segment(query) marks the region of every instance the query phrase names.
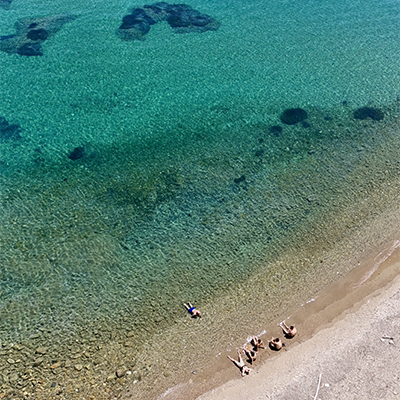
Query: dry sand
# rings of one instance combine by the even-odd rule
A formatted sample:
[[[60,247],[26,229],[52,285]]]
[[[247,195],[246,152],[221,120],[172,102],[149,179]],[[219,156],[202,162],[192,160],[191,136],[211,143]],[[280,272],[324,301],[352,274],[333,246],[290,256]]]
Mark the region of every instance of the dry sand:
[[[319,295],[315,300],[305,305],[291,315],[287,323],[296,323],[299,333],[294,339],[286,340],[286,348],[277,353],[270,350],[261,350],[261,360],[256,362],[250,376],[241,378],[237,369],[237,379],[232,380],[200,396],[197,400],[221,400],[244,399],[248,400],[269,399],[323,400],[332,399],[400,399],[400,254],[400,241],[393,241],[384,251],[375,255]],[[158,398],[163,400],[184,399],[194,388],[195,382],[176,386]],[[265,341],[273,335],[282,334],[277,326],[273,331],[262,337]],[[203,391],[207,390],[207,379],[202,381]],[[235,369],[227,358],[225,367]]]

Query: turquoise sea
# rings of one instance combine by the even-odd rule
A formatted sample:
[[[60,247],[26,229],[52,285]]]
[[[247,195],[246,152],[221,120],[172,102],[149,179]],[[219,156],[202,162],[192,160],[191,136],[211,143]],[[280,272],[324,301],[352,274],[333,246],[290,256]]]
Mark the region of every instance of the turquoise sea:
[[[400,161],[400,47],[399,2],[395,0],[319,0],[233,1],[189,0],[184,4],[215,21],[209,31],[187,23],[182,33],[176,27],[177,16],[144,26],[139,37],[121,37],[122,18],[147,4],[122,0],[64,1],[0,0],[0,257],[0,397],[19,398],[157,398],[163,391],[193,379],[230,346],[235,349],[249,335],[256,333],[354,267],[360,259],[397,233]],[[204,312],[201,320],[192,320],[181,303],[190,301]],[[284,111],[297,108],[298,122],[283,121]],[[124,371],[124,376],[116,378],[116,370]]]

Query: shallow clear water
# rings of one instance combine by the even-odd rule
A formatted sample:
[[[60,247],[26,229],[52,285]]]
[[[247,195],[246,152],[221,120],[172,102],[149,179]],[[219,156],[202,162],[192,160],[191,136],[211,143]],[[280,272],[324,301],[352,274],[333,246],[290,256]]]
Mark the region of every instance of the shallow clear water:
[[[204,308],[254,277],[263,282],[265,290],[274,294],[282,279],[303,293],[309,276],[332,279],[338,265],[327,267],[294,263],[290,266],[273,263],[298,248],[311,259],[316,249],[323,249],[360,225],[357,218],[342,222],[350,213],[369,216],[373,207],[360,201],[397,174],[399,73],[400,69],[398,10],[397,1],[333,1],[188,2],[191,6],[221,22],[219,30],[202,33],[174,34],[166,22],[152,26],[144,41],[122,41],[115,33],[129,7],[144,5],[126,2],[36,2],[13,0],[8,10],[0,9],[0,35],[12,35],[17,19],[65,13],[78,16],[42,44],[43,57],[27,57],[0,52],[0,115],[10,123],[21,125],[20,137],[0,140],[0,296],[1,340],[6,350],[12,341],[23,343],[32,350],[39,345],[53,346],[53,360],[67,360],[78,337],[85,348],[90,343],[115,344],[129,334],[126,359],[144,347],[150,335],[169,329],[186,316],[181,303],[189,300]],[[7,363],[6,353],[2,355],[4,385],[14,386],[35,357],[31,352],[21,358],[23,364]],[[307,123],[286,125],[279,119],[285,109],[298,107],[308,111]],[[381,108],[385,115],[383,121],[353,119],[354,109],[367,105]],[[84,157],[72,161],[68,156],[76,147],[84,147]],[[274,125],[282,126],[282,132],[270,131]],[[108,361],[111,367],[128,361]],[[162,333],[156,345],[162,348]],[[90,363],[96,357],[88,351]]]

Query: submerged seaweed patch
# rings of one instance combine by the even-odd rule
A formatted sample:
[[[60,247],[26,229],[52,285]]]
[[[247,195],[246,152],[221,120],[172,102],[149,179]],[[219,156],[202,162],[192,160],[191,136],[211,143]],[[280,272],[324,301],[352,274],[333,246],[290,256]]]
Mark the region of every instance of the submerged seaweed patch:
[[[270,128],[270,133],[277,137],[282,133],[283,129],[282,127],[278,125],[275,125]]]
[[[66,15],[62,14],[45,17],[27,18],[19,19],[15,24],[16,34],[9,35],[0,37],[0,50],[10,54],[17,54],[23,56],[42,56],[43,54],[41,45],[51,36],[60,30],[63,26],[63,25],[76,19],[76,17],[72,15]]]
[[[369,118],[376,121],[379,121],[384,119],[384,114],[382,110],[378,108],[372,107],[363,107],[355,110],[353,115],[355,119],[365,120]]]
[[[21,139],[21,134],[20,136],[21,128],[18,124],[9,124],[9,123],[5,118],[0,116],[0,140],[9,140],[11,139],[16,140]]]
[[[165,2],[160,2],[152,5],[146,5],[141,8],[136,8],[129,14],[123,17],[122,23],[117,31],[117,35],[124,40],[144,40],[145,36],[150,30],[151,26],[159,22],[167,21],[175,33],[200,33],[212,30],[215,31],[219,29],[220,23],[210,16],[202,13],[185,4],[169,4]]]
[[[308,115],[306,111],[300,108],[290,108],[292,109],[287,109],[282,113],[280,118],[282,122],[288,125],[293,125],[297,123],[301,122],[307,119]]]
[[[70,153],[68,156],[69,159],[73,160],[77,160],[81,158],[85,155],[85,151],[84,147],[80,146],[79,146],[75,148]]]

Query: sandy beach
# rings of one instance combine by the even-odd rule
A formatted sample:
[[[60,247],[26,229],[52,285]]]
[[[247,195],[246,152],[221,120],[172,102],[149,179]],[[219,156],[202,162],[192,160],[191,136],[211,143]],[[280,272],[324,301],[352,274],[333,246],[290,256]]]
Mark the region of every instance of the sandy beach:
[[[398,370],[400,330],[400,278],[398,275],[393,281],[370,294],[364,299],[342,313],[308,340],[303,341],[300,332],[297,345],[288,344],[287,349],[271,358],[262,366],[255,369],[249,377],[233,381],[200,397],[201,400],[246,399],[287,399],[291,398],[302,399],[393,399],[398,398],[400,391],[400,376]],[[377,276],[372,286],[380,281],[387,279],[399,270],[400,264],[397,259],[382,272],[383,276]],[[307,329],[306,323],[313,324],[312,319],[327,317],[338,304],[333,304],[303,323],[303,327]],[[345,304],[355,294],[348,293],[339,303]],[[320,376],[321,376],[318,395],[317,391]]]
[[[398,306],[400,301],[400,278],[398,274],[400,265],[399,241],[393,241],[386,249],[372,256],[357,268],[341,279],[291,316],[288,321],[296,324],[299,331],[297,336],[291,340],[285,339],[286,345],[279,353],[261,349],[261,361],[256,361],[250,376],[241,379],[238,369],[236,378],[198,397],[199,400],[252,399],[342,399],[397,399],[400,392],[400,377],[398,370],[400,331],[400,315]],[[193,382],[173,388],[163,394],[160,399],[183,399],[202,387],[206,387],[207,382]],[[262,338],[266,341],[273,334],[281,334],[277,326],[271,333],[267,332]],[[227,358],[223,365],[229,369],[230,362]]]

